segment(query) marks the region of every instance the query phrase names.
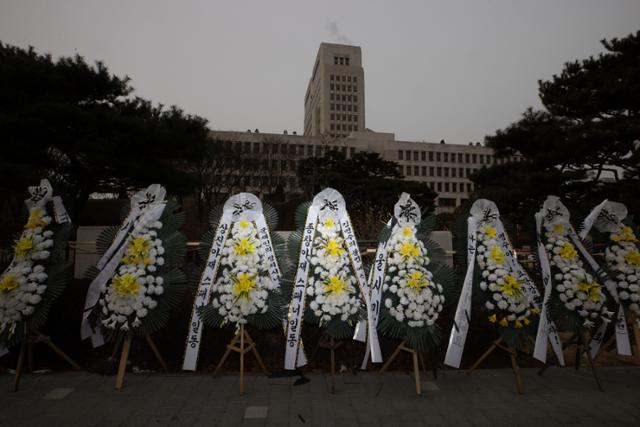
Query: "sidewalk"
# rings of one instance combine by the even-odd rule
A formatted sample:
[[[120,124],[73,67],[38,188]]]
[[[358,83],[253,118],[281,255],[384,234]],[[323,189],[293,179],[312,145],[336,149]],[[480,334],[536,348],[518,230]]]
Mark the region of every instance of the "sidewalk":
[[[598,372],[605,392],[599,392],[589,369],[558,368],[552,367],[540,378],[535,369],[522,369],[525,395],[517,395],[512,371],[505,369],[477,370],[468,378],[463,371],[439,371],[437,383],[429,374],[423,374],[423,396],[416,396],[412,377],[408,373],[390,372],[380,375],[375,373],[341,374],[336,379],[336,395],[329,394],[329,375],[310,374],[311,383],[292,387],[295,378],[270,379],[263,376],[247,376],[245,396],[238,396],[238,375],[226,375],[215,379],[205,374],[126,374],[124,390],[114,390],[115,377],[84,373],[25,374],[18,393],[11,392],[13,376],[2,374],[0,425],[15,426],[154,426],[165,425],[188,426],[406,426],[523,425],[539,426],[558,425],[638,425],[640,418],[640,367],[620,367],[600,368]]]

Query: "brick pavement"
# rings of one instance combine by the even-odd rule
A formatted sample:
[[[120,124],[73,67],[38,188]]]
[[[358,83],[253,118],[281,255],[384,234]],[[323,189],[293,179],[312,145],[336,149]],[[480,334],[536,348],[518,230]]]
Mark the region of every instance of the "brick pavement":
[[[115,377],[84,373],[27,374],[23,378],[19,393],[11,392],[12,376],[2,374],[0,425],[17,426],[183,426],[428,426],[502,425],[638,425],[640,421],[640,367],[618,367],[600,368],[599,372],[605,392],[599,392],[589,371],[553,367],[540,378],[534,369],[522,369],[525,395],[517,395],[511,370],[505,369],[479,370],[467,377],[463,371],[441,370],[436,383],[429,373],[423,376],[423,396],[415,396],[412,376],[403,372],[345,374],[337,376],[335,395],[329,394],[329,375],[319,373],[309,374],[310,383],[293,387],[294,378],[270,378],[254,375],[246,377],[246,395],[238,396],[238,376],[230,374],[215,378],[202,374],[127,374],[124,390],[114,390]]]

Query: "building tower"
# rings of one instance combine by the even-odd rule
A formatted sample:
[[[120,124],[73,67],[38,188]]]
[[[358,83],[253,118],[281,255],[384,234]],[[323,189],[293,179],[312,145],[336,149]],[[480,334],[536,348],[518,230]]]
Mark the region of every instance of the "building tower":
[[[324,134],[334,137],[347,137],[351,132],[364,130],[365,126],[364,89],[364,72],[362,66],[361,47],[321,42],[305,96],[304,136],[318,136]]]

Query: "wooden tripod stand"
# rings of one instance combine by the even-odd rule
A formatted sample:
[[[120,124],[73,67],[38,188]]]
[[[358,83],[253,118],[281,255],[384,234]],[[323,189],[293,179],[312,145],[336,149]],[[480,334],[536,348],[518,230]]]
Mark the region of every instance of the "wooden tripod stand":
[[[131,346],[132,336],[133,335],[129,334],[124,338],[116,380],[116,389],[122,389],[124,384],[124,379]],[[145,338],[147,343],[152,350],[154,354],[161,366],[164,372],[168,372],[167,366],[153,340],[150,335],[146,335]],[[117,341],[114,347],[111,359],[114,360],[119,347],[120,341]]]
[[[516,381],[516,389],[519,394],[523,394],[523,387],[522,380],[520,375],[519,366],[517,362],[517,353],[515,349],[508,345],[502,344],[503,338],[499,337],[498,339],[494,340],[492,344],[485,352],[472,366],[469,370],[468,369],[466,375],[471,375],[472,372],[479,367],[482,362],[497,348],[502,350],[509,354],[510,359],[512,368]]]
[[[50,337],[44,335],[38,331],[29,329],[28,327],[26,335],[22,341],[18,358],[14,383],[14,391],[18,391],[19,385],[24,363],[25,353],[27,353],[27,362],[29,371],[33,372],[33,345],[39,343],[43,343],[49,346],[58,356],[64,360],[75,370],[81,370],[80,366],[57,346],[51,339]]]
[[[252,351],[261,369],[266,376],[268,372],[254,342],[245,328],[244,324],[240,324],[240,328],[236,332],[231,342],[227,345],[227,349],[212,375],[215,377],[226,361],[232,351],[238,353],[240,356],[240,395],[244,395],[244,378],[245,362],[244,357],[247,352]]]
[[[405,345],[404,339],[396,348],[390,357],[380,369],[379,374],[382,374],[390,365],[397,356],[403,351],[410,353],[412,355],[414,374],[415,386],[417,395],[421,395],[421,391],[420,369],[419,364],[422,364],[422,368],[426,371],[426,367],[424,362],[424,358],[422,353]],[[437,377],[436,365],[432,363],[432,370],[435,380]]]
[[[580,368],[582,355],[585,354],[592,371],[592,374],[596,382],[598,389],[602,392],[604,391],[599,380],[589,349],[589,345],[592,338],[587,332],[580,335],[574,333],[568,342],[562,344],[562,350],[572,345],[576,345],[575,364],[576,371]],[[552,364],[548,362],[537,372],[541,376]]]
[[[331,336],[325,332],[321,337],[319,341],[315,352],[314,353],[314,357],[317,352],[318,348],[328,349],[330,352],[330,362],[331,381],[330,388],[331,394],[335,394],[335,351],[342,345],[342,341],[337,341]]]

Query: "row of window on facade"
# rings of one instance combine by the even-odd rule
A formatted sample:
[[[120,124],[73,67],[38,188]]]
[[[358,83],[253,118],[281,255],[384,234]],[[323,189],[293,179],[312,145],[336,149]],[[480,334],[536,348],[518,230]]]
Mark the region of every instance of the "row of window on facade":
[[[334,56],[334,64],[337,65],[344,65],[349,66],[350,64],[350,60],[349,56],[341,56],[338,55]]]
[[[409,150],[398,150],[398,160],[407,161],[427,161],[434,162],[468,163],[491,164],[495,161],[498,164],[504,163],[503,159],[494,159],[490,154],[466,153],[458,153],[425,151]]]
[[[247,189],[247,187],[251,187],[254,189],[275,189],[278,185],[287,188],[298,188],[298,181],[296,177],[272,176],[252,176],[246,175],[238,176],[228,175],[226,176],[217,176],[221,185],[233,189]]]
[[[344,96],[336,95],[335,98],[333,92],[330,96],[330,101],[340,101],[345,102],[344,104],[338,103],[335,104],[333,103],[330,104],[330,109],[332,110],[353,111],[358,112],[358,106],[354,103],[357,102],[357,96],[352,102],[352,98],[350,95],[346,97]]]
[[[470,168],[464,168],[433,166],[414,166],[406,165],[408,166],[399,165],[398,169],[400,173],[406,176],[442,177],[461,178],[468,178],[478,169]]]
[[[355,115],[349,114],[337,114],[331,113],[329,118],[333,121],[337,120],[339,121],[341,120],[347,122],[357,122],[359,118]]]
[[[353,85],[349,84],[337,84],[331,83],[330,86],[330,91],[352,92],[358,92],[358,88],[356,84]]]
[[[318,145],[304,144],[294,144],[273,142],[229,141],[221,141],[225,149],[248,154],[275,154],[290,155],[302,157],[322,156],[329,149],[342,151],[346,155],[354,156],[355,152],[355,147],[330,147]],[[288,166],[282,166],[285,168]]]
[[[331,123],[329,128],[333,131],[337,130],[340,131],[358,131],[358,125],[356,124],[353,125],[349,124]],[[346,134],[342,136],[347,136]]]
[[[469,194],[473,192],[473,184],[469,182],[465,183],[447,182],[427,182],[427,185],[434,191],[438,193],[462,193]]]
[[[333,101],[339,101],[352,103],[357,103],[358,99],[357,100],[357,95],[347,95],[333,94],[334,93],[330,94],[330,100]],[[334,104],[331,104],[330,109],[334,110]]]
[[[350,82],[357,83],[357,76],[353,76],[337,75],[331,74],[330,77],[330,81],[334,81],[338,82],[342,81],[343,82]]]

